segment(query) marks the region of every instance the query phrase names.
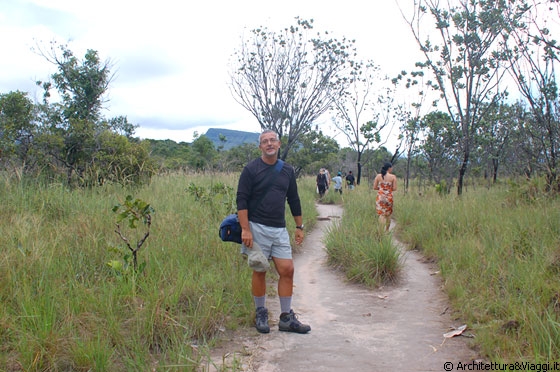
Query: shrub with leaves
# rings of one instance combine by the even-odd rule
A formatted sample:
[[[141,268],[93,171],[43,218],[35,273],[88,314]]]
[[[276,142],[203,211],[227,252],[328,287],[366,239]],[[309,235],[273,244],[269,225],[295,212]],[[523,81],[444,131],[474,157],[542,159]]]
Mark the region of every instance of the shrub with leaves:
[[[221,215],[225,213],[234,213],[236,210],[236,196],[234,188],[221,182],[219,182],[207,187],[198,186],[193,183],[190,183],[187,190],[190,194],[194,196],[196,201],[209,204],[209,211],[215,211]]]
[[[138,253],[144,243],[150,234],[151,221],[152,215],[155,211],[148,203],[140,199],[135,199],[129,194],[123,203],[115,205],[112,210],[117,215],[116,228],[115,232],[125,243],[129,251],[123,257],[124,263],[117,261],[111,261],[107,264],[121,274],[128,272],[132,259],[133,269],[136,274],[143,272],[146,264],[145,261],[138,265]],[[126,221],[127,228],[132,231],[137,229],[140,223],[146,228],[134,246],[131,242],[131,239],[125,236],[121,228],[121,222]]]

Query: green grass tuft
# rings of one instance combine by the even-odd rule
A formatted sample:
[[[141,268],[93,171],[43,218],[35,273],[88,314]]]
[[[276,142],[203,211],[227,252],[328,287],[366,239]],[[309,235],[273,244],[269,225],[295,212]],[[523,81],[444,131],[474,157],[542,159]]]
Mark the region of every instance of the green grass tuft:
[[[384,232],[378,222],[378,216],[375,209],[375,194],[366,188],[358,188],[344,195],[344,215],[339,223],[335,223],[328,235],[326,242],[329,263],[345,272],[347,278],[352,281],[365,284],[373,287],[396,280],[401,266],[399,252],[392,242],[391,235]],[[334,199],[340,199],[340,195],[334,195]],[[332,197],[328,194],[325,198]]]

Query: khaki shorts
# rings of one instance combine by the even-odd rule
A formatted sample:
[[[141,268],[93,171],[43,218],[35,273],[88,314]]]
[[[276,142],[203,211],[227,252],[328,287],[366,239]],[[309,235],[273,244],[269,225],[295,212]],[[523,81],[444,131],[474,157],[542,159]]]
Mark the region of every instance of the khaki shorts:
[[[250,221],[250,226],[254,241],[259,245],[265,256],[269,259],[273,257],[284,259],[292,259],[292,248],[290,242],[288,231],[285,227],[280,228],[276,227],[272,227],[256,223]],[[241,253],[247,255],[249,249],[242,243]]]

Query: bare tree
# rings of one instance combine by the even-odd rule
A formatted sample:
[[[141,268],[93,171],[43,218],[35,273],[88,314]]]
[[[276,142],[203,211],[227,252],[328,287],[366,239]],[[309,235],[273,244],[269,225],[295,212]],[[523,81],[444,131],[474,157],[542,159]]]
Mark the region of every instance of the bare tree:
[[[524,133],[530,137],[534,145],[532,151],[540,154],[534,157],[542,156],[543,162],[534,164],[535,167],[542,167],[545,171],[549,190],[560,191],[558,176],[560,157],[560,113],[558,87],[556,79],[556,67],[559,61],[559,51],[557,43],[553,38],[549,26],[558,22],[558,4],[532,2],[531,6],[525,3],[527,11],[521,21],[512,23],[511,28],[512,32],[504,34],[504,43],[508,47],[506,55],[511,64],[510,71],[518,87],[521,94],[526,100],[533,119],[526,122],[522,129]],[[550,11],[556,7],[556,14]]]
[[[363,160],[362,156],[374,144],[381,146],[387,142],[387,138],[381,139],[381,132],[390,125],[393,106],[393,89],[386,83],[390,81],[380,74],[380,68],[370,61],[366,63],[358,63],[354,65],[351,82],[347,90],[334,101],[333,110],[335,111],[334,124],[346,137],[350,146],[357,154],[357,184],[360,184]]]
[[[241,48],[235,54],[237,59],[235,68],[231,73],[231,89],[235,100],[256,117],[262,129],[271,129],[277,132],[283,141],[281,158],[285,160],[289,152],[301,136],[311,131],[314,123],[344,91],[349,81],[347,72],[352,64],[351,60],[355,55],[354,42],[345,39],[339,40],[318,33],[316,38],[307,39],[313,22],[296,18],[297,24],[276,33],[265,28],[258,28],[251,31],[251,36],[242,42]]]

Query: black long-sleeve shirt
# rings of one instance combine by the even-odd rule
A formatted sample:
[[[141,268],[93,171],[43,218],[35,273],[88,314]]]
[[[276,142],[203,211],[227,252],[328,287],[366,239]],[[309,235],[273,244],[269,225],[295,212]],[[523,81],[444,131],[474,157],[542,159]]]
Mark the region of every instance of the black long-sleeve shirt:
[[[274,165],[268,165],[260,157],[246,164],[241,174],[238,185],[236,202],[238,210],[248,209],[249,220],[264,225],[274,227],[286,227],[285,213],[286,199],[290,207],[291,214],[294,216],[302,216],[302,211],[297,186],[294,168],[285,162],[279,174],[275,175]],[[268,186],[270,177],[275,177],[274,182]],[[259,205],[253,205],[262,200]]]

